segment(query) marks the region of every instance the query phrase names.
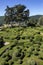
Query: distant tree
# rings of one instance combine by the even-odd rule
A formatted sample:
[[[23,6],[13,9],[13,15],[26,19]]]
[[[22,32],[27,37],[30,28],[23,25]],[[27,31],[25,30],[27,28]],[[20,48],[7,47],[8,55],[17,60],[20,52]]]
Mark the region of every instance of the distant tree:
[[[40,16],[38,23],[39,25],[43,25],[43,15],[41,18]]]
[[[16,5],[13,7],[11,7],[7,6],[5,15],[5,19],[6,23],[9,23],[15,21],[20,23],[20,22],[28,19],[29,15],[29,10],[24,10],[27,8],[23,5],[20,4]]]
[[[33,26],[33,27],[37,25],[37,19],[31,18],[30,18],[27,25],[29,26]]]

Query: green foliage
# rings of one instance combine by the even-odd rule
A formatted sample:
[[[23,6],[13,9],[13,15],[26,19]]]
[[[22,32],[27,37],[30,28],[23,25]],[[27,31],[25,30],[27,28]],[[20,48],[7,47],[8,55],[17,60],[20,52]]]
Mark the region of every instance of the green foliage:
[[[36,26],[40,26],[40,20],[43,16],[41,15],[30,16],[29,18],[31,19],[28,21],[28,24],[30,20],[32,22],[32,24],[34,23]],[[8,22],[4,20],[5,18],[4,16],[0,16],[0,25],[3,25],[4,23],[8,23],[9,21]],[[26,17],[24,17],[26,19]],[[13,18],[16,19],[16,18]],[[42,25],[42,22],[41,25]],[[21,8],[20,8],[21,9]],[[25,9],[25,8],[24,9]],[[28,10],[27,10],[28,11]],[[26,22],[27,22],[27,21]],[[34,21],[34,22],[33,21]]]
[[[41,41],[42,43],[42,36],[40,35],[35,35],[34,39],[33,40],[36,44],[39,43],[39,45]]]
[[[29,65],[37,65],[37,62],[32,59],[33,60],[31,60]]]
[[[37,23],[37,19],[31,18],[30,18],[27,25],[30,26],[35,27]]]
[[[30,27],[25,27],[27,28],[21,27],[17,27],[13,28],[6,28],[2,31],[0,31],[0,37],[3,36],[3,39],[7,42],[9,42],[9,44],[4,46],[1,48],[0,49],[0,65],[27,65],[25,64],[30,65],[43,65],[43,32],[42,34],[43,30],[43,27],[32,27],[34,28]]]
[[[43,25],[43,16],[39,18],[39,22],[38,23],[39,25]]]
[[[11,7],[7,6],[5,15],[5,19],[6,23],[9,23],[7,24],[12,23],[13,23],[13,21],[19,22],[20,24],[20,22],[28,19],[29,15],[29,10],[25,10],[26,7],[24,5],[19,4],[17,5],[13,6],[15,7]]]

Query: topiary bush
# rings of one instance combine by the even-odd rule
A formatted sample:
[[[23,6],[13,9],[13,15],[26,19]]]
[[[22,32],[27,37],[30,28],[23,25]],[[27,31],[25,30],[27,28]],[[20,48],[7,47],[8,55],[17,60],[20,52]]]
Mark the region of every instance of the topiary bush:
[[[40,35],[35,35],[34,40],[33,38],[33,42],[37,44],[41,44],[42,40],[42,36]]]
[[[22,39],[25,39],[27,37],[23,36],[22,35]]]
[[[34,55],[37,56],[39,55],[38,51],[34,51]]]
[[[19,63],[22,64],[23,62],[21,59]]]
[[[17,64],[22,64],[24,62],[20,59],[19,59]]]
[[[2,62],[1,65],[9,65],[9,63],[7,62]]]
[[[18,34],[15,39],[20,40],[20,35]]]
[[[29,63],[29,65],[38,65],[36,61],[32,59]]]
[[[40,48],[35,49],[38,51],[40,51]]]
[[[39,55],[38,58],[42,60],[43,60],[43,55]]]
[[[11,60],[10,59],[9,65],[13,65],[15,63]]]
[[[7,62],[12,59],[12,56],[10,56],[9,53],[5,59],[6,63]]]
[[[34,38],[34,36],[31,36],[30,38],[30,42],[32,42]]]
[[[38,34],[40,34],[40,32],[35,32]]]
[[[20,58],[21,59],[23,59],[25,56],[24,52],[22,52]]]
[[[27,57],[31,57],[32,53],[32,48],[29,48],[31,49],[27,52],[27,54],[28,52]]]
[[[31,55],[32,54],[28,53],[27,57],[31,57]]]

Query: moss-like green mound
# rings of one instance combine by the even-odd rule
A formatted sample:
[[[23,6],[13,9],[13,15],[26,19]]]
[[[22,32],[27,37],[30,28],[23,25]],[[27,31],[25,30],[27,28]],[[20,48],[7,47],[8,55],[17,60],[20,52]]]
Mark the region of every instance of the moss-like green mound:
[[[25,64],[30,65],[43,65],[43,27],[33,27],[35,28],[27,27],[26,28],[21,27],[17,27],[13,28],[3,28],[0,32],[0,38],[2,35],[5,42],[7,42],[11,43],[0,48],[0,65],[27,65]]]

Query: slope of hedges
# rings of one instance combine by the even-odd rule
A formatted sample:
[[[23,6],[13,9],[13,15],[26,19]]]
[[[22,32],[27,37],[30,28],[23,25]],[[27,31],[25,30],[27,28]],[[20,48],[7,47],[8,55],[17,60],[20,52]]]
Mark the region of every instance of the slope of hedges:
[[[24,28],[22,27],[16,27],[14,28],[6,28],[0,31],[0,36],[3,36],[5,42],[9,42],[11,43],[7,45],[0,48],[0,65],[27,65],[25,64],[30,65],[43,65],[43,27],[37,27],[33,28],[29,27]]]

